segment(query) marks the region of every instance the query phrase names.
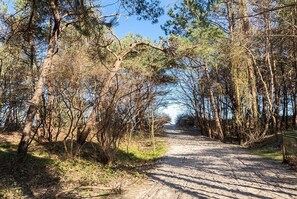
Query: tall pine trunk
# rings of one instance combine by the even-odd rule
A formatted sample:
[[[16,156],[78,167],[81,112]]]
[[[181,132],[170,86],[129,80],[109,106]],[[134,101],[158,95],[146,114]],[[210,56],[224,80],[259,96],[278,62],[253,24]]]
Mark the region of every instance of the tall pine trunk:
[[[55,21],[51,37],[49,43],[45,60],[44,61],[38,82],[37,82],[33,96],[29,103],[29,108],[27,112],[25,120],[24,127],[22,131],[22,135],[18,148],[18,152],[23,158],[27,153],[28,148],[31,138],[32,140],[31,131],[34,120],[36,114],[41,101],[41,97],[46,83],[46,79],[49,74],[52,65],[52,61],[55,53],[58,37],[60,33],[60,18],[57,6],[57,2],[55,0],[51,0],[50,3],[50,7],[53,13],[54,17],[54,21]],[[34,9],[36,8],[31,8]]]
[[[27,153],[27,149],[30,141],[31,139],[31,131],[35,116],[37,112],[38,108],[40,104],[41,98],[46,81],[46,78],[49,74],[50,69],[52,65],[52,59],[54,55],[55,46],[56,42],[56,37],[53,37],[48,48],[47,55],[42,68],[41,74],[37,83],[34,94],[32,98],[29,103],[29,109],[28,109],[23,130],[22,131],[22,137],[18,147],[18,153],[24,155]]]

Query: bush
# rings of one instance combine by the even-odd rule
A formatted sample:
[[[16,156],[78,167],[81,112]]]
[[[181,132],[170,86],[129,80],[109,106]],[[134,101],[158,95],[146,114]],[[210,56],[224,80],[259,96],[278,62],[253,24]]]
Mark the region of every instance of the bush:
[[[195,118],[193,116],[185,114],[182,114],[177,117],[176,125],[179,127],[187,128],[194,127],[195,123]]]

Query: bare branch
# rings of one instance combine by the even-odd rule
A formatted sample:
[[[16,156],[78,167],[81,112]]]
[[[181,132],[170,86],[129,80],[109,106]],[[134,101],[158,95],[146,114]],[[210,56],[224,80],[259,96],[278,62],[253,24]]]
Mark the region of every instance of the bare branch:
[[[264,14],[268,12],[270,12],[283,9],[285,8],[292,7],[297,5],[297,3],[291,3],[293,4],[289,4],[273,8],[269,9],[265,9],[265,10],[254,14],[245,16],[237,17],[234,19],[241,19],[245,18],[254,17]]]

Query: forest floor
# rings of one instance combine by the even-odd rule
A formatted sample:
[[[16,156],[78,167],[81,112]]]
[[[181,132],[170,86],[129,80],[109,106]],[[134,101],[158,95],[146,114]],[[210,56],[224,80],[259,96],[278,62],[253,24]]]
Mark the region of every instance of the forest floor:
[[[120,196],[116,196],[116,198],[133,199],[143,199],[147,198],[158,199],[209,198],[297,198],[297,172],[287,165],[283,164],[279,161],[251,154],[251,151],[235,145],[222,143],[205,137],[181,130],[177,130],[172,126],[167,126],[166,131],[168,135],[166,139],[171,146],[165,156],[159,161],[156,167],[148,171],[146,179],[131,187]]]
[[[167,144],[161,140],[156,142],[156,147],[154,151],[150,140],[147,136],[143,135],[134,136],[129,145],[129,151],[127,152],[127,143],[124,139],[116,154],[114,162],[110,165],[104,165],[98,162],[99,155],[93,150],[98,144],[90,142],[86,143],[80,152],[80,156],[70,157],[66,155],[62,142],[60,141],[50,143],[46,142],[37,142],[34,140],[30,146],[28,154],[24,161],[19,161],[16,151],[20,137],[20,132],[5,132],[0,134],[0,198],[14,199],[37,198],[72,198],[104,198],[121,193],[123,189],[142,180],[146,176],[142,173],[155,165],[156,160],[166,152]]]

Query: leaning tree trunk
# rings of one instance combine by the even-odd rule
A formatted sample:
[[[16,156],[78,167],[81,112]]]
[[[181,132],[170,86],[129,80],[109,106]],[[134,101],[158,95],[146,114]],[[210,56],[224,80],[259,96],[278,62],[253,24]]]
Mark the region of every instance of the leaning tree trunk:
[[[28,145],[30,141],[31,137],[31,130],[33,122],[34,119],[36,114],[41,100],[40,100],[42,95],[44,86],[45,86],[46,78],[49,74],[50,69],[52,64],[52,59],[54,55],[55,46],[56,42],[56,37],[53,37],[48,48],[47,55],[45,60],[43,66],[40,77],[37,83],[34,94],[30,102],[29,109],[26,116],[25,123],[22,133],[22,137],[18,148],[18,153],[22,154],[26,154],[27,152]]]
[[[112,83],[112,81],[114,77],[120,68],[122,61],[121,57],[120,59],[117,59],[112,70],[109,75],[101,91],[100,97],[100,101],[98,103],[93,109],[90,115],[87,120],[85,128],[80,132],[78,132],[77,137],[77,143],[81,145],[82,145],[85,143],[88,136],[91,132],[94,125],[96,121],[97,113],[102,107],[103,102],[105,98],[106,93],[107,94],[110,87]]]
[[[100,110],[102,106],[105,99],[105,95],[108,93],[109,89],[112,84],[113,79],[118,71],[121,69],[121,65],[123,61],[123,60],[132,50],[138,46],[148,46],[151,48],[161,51],[165,52],[165,50],[164,49],[157,46],[155,46],[147,42],[136,42],[132,44],[130,44],[129,48],[126,49],[121,52],[117,55],[109,49],[107,48],[115,57],[116,59],[110,72],[105,84],[104,84],[100,94],[100,100],[93,109],[90,115],[87,120],[86,125],[83,131],[81,132],[79,131],[77,135],[77,143],[81,145],[85,143],[88,136],[91,132],[94,125],[96,121],[98,110]]]
[[[49,47],[47,52],[47,56],[44,62],[42,71],[39,79],[36,86],[34,94],[30,102],[29,109],[26,116],[25,123],[22,133],[22,137],[18,147],[18,153],[21,154],[25,155],[27,153],[27,149],[31,138],[31,130],[33,123],[33,121],[37,112],[38,108],[45,84],[46,78],[49,74],[49,70],[50,70],[52,64],[52,60],[54,53],[54,48],[56,41],[56,39],[52,39],[52,41]]]
[[[60,18],[56,3],[54,0],[51,0],[51,9],[53,12],[55,20],[55,24],[53,28],[53,33],[50,39],[49,43],[46,57],[44,61],[41,73],[38,81],[35,88],[35,91],[32,98],[29,103],[29,108],[26,115],[24,127],[22,131],[22,137],[19,144],[18,149],[18,153],[23,157],[27,154],[27,150],[31,139],[31,130],[33,123],[34,119],[41,101],[41,98],[46,81],[46,78],[49,74],[50,69],[51,69],[53,57],[55,53],[55,50],[58,37],[60,33]]]
[[[218,134],[220,140],[223,140],[224,138],[223,129],[222,131],[221,123],[219,117],[217,106],[215,101],[214,96],[212,89],[211,87],[209,91],[210,93],[210,99],[213,110],[215,122],[216,127],[216,131]],[[208,69],[208,65],[206,62],[205,67],[205,71],[208,84],[211,86],[210,78],[208,70],[210,69]]]

